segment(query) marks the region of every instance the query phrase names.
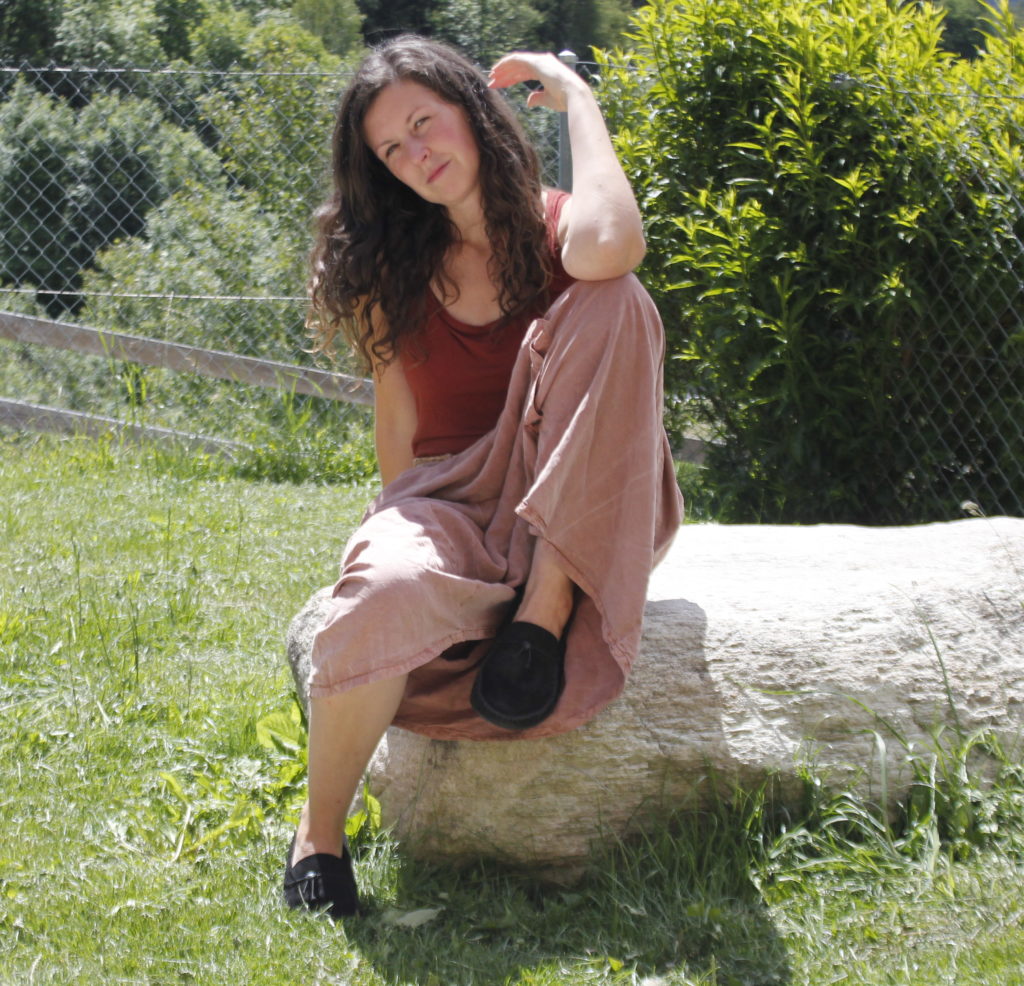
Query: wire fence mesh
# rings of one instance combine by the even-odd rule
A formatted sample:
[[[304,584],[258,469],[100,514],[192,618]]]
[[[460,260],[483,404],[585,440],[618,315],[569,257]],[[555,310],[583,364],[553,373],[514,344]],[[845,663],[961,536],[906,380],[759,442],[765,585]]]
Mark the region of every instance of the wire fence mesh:
[[[302,367],[326,364],[307,351],[304,284],[311,215],[324,194],[328,135],[344,75],[315,72],[43,68],[0,66],[0,310]],[[938,101],[963,118],[963,142],[984,141],[1009,161],[986,170],[983,154],[950,152],[932,208],[950,217],[950,230],[966,228],[951,218],[983,206],[970,235],[985,242],[985,265],[953,235],[927,252],[933,296],[914,299],[927,316],[903,353],[904,369],[917,383],[892,394],[892,420],[920,475],[1004,512],[1024,513],[1024,229],[1022,100],[1009,89],[983,98],[1004,100],[1007,123],[999,136],[980,132],[992,114],[973,115],[963,93],[905,94],[909,100]],[[129,361],[16,341],[0,337],[0,397],[254,444],[297,442],[335,444],[366,424],[365,407],[297,392],[223,381]],[[549,185],[559,182],[559,119],[554,114],[523,111],[522,118],[541,152]]]
[[[921,502],[932,504],[919,519],[946,519],[958,508],[968,514],[989,513],[1024,515],[1024,155],[1024,91],[1009,77],[995,91],[979,91],[962,85],[899,93],[909,115],[916,114],[921,145],[931,140],[929,121],[940,120],[955,130],[956,141],[944,141],[944,153],[916,156],[906,150],[907,132],[887,134],[900,156],[929,161],[928,187],[933,190],[929,217],[916,220],[900,272],[901,285],[913,284],[912,321],[900,334],[902,377],[890,390],[892,438],[879,453],[906,462],[895,511],[897,521],[921,512]]]

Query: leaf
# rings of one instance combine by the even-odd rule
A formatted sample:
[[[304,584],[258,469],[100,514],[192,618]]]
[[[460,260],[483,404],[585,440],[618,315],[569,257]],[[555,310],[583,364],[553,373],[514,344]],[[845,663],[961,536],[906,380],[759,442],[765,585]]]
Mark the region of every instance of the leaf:
[[[380,802],[370,792],[368,786],[364,784],[362,798],[364,807],[349,817],[345,826],[345,834],[351,841],[364,827],[368,827],[371,834],[380,830],[382,822],[382,815]]]
[[[347,839],[352,840],[358,835],[367,821],[367,814],[365,810],[361,810],[358,812],[354,813],[347,818],[345,825],[345,834]]]
[[[179,781],[174,775],[167,772],[160,772],[159,775],[167,785],[173,795],[184,804],[189,804],[189,800],[186,795]]]
[[[294,755],[303,747],[304,735],[300,724],[287,712],[277,711],[263,717],[256,723],[256,734],[259,744],[270,751]]]
[[[382,821],[381,805],[379,801],[370,793],[368,789],[364,789],[363,796],[370,825],[372,831],[376,831],[380,829]]]

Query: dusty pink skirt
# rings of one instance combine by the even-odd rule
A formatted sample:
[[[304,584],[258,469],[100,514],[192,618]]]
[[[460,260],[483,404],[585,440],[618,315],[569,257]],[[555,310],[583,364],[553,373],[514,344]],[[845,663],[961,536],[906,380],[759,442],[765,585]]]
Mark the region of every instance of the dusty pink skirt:
[[[439,739],[503,739],[541,737],[568,731],[587,721],[619,694],[638,650],[649,572],[669,546],[681,520],[682,503],[662,422],[663,329],[654,305],[634,275],[608,281],[574,283],[528,330],[515,364],[504,409],[494,429],[458,455],[410,468],[375,499],[346,547],[329,614],[313,645],[310,692],[313,699],[401,673],[410,676],[394,724]],[[537,537],[550,543],[579,589],[566,640],[566,688],[553,715],[537,727],[516,734],[491,725],[474,713],[469,700],[477,661],[510,611],[517,587],[525,583]]]

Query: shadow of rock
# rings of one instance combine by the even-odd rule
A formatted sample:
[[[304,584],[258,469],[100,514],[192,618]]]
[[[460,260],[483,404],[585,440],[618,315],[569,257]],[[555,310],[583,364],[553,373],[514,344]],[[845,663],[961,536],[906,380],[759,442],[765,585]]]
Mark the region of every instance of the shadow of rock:
[[[346,934],[386,984],[435,983],[487,986],[508,981],[529,982],[531,970],[556,970],[558,981],[591,981],[596,972],[611,973],[620,963],[654,986],[670,973],[720,983],[783,986],[792,980],[786,949],[746,869],[745,834],[737,820],[732,828],[723,814],[681,816],[654,838],[636,837],[596,860],[579,883],[565,889],[487,861],[456,868],[406,858],[400,874],[397,909],[377,908],[365,919],[346,925]],[[417,929],[395,924],[397,915],[427,908],[442,908],[432,920]]]

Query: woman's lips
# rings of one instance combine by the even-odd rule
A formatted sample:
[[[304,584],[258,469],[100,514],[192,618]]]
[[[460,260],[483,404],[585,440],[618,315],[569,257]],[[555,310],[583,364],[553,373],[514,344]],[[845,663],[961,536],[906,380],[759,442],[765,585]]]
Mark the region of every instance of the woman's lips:
[[[428,176],[427,181],[428,184],[433,183],[447,167],[449,162],[446,162],[437,168]]]

